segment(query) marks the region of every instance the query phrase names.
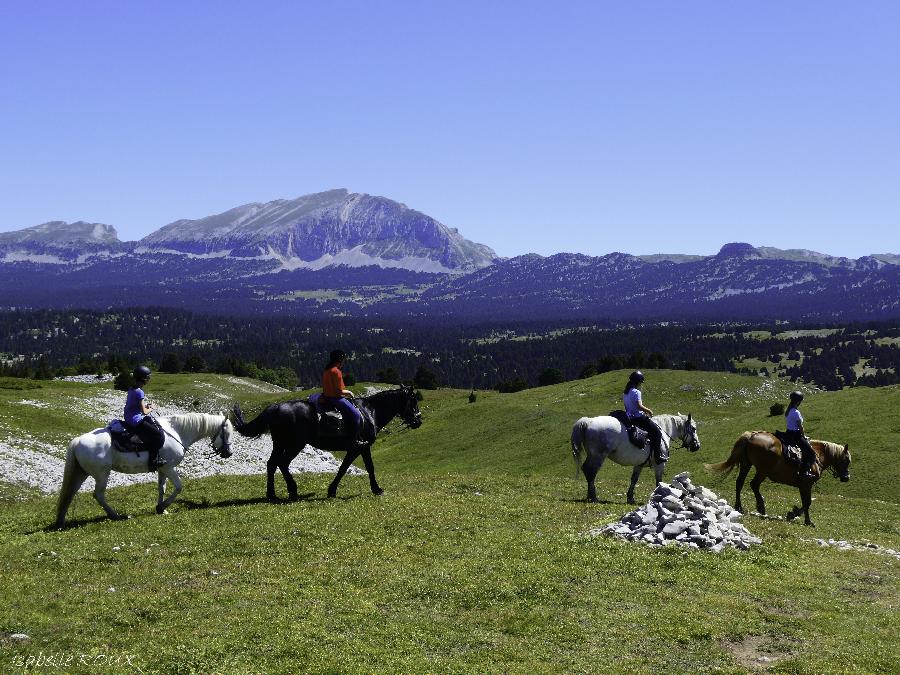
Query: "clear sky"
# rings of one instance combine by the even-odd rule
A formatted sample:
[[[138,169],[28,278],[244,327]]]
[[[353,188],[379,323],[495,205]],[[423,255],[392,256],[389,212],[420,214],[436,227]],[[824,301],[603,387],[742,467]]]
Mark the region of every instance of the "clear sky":
[[[136,239],[177,218],[198,218],[249,202],[293,197],[336,187],[396,198],[506,255],[574,251],[597,255],[612,251],[712,253],[729,240],[853,256],[900,249],[900,2],[775,1],[735,2],[507,1],[161,2],[3,1],[0,5],[0,232],[54,220],[112,223],[124,239]]]

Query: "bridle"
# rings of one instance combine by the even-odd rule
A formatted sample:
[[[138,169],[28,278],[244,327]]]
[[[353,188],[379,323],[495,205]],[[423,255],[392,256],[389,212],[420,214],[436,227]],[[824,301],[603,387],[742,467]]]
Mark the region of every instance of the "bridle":
[[[699,438],[696,449],[692,449],[689,443],[696,435],[696,426],[692,426],[686,422],[683,431],[679,439],[681,442],[681,449],[687,449],[692,452],[700,449]]]
[[[224,453],[226,449],[225,438],[225,429],[228,422],[227,416],[224,416],[223,421],[216,433],[210,440],[210,450],[204,452],[204,457],[213,458],[216,456],[225,457]],[[222,436],[222,447],[218,449],[216,448],[215,443],[216,439]]]
[[[421,413],[418,409],[414,409],[415,403],[415,393],[411,390],[407,393],[408,397],[402,414],[400,415],[402,427],[411,429],[421,425]],[[408,421],[407,416],[412,418],[412,422]]]

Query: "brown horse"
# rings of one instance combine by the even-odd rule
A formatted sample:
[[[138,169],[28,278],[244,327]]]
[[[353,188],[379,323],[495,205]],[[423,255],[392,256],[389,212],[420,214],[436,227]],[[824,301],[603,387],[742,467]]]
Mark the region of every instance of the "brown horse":
[[[753,465],[757,470],[751,483],[756,499],[757,511],[762,515],[766,514],[765,501],[760,491],[760,485],[768,478],[775,482],[799,487],[802,504],[788,512],[788,519],[794,519],[803,512],[806,526],[814,526],[809,516],[812,486],[821,476],[825,469],[830,469],[843,483],[850,480],[849,468],[851,460],[849,446],[811,439],[810,443],[816,455],[816,462],[813,468],[814,478],[803,478],[798,474],[797,466],[786,461],[782,456],[782,444],[775,436],[767,432],[744,432],[738,439],[728,459],[718,464],[705,464],[707,470],[726,474],[736,466],[740,466],[737,478],[735,508],[742,513],[741,493],[746,477]]]

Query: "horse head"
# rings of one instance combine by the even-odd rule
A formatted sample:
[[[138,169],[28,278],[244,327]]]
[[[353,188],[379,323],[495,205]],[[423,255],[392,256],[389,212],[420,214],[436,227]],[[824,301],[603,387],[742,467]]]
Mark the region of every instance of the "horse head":
[[[231,446],[231,435],[233,431],[233,427],[231,422],[228,417],[227,413],[222,413],[223,421],[213,437],[211,443],[212,450],[218,455],[223,458],[228,458],[232,455]]]
[[[700,451],[701,445],[697,432],[697,425],[693,420],[691,414],[688,414],[687,418],[684,423],[681,435],[681,440],[684,446],[688,448],[692,452]]]
[[[844,445],[841,452],[834,458],[834,462],[832,469],[836,477],[837,477],[843,482],[848,482],[850,479],[850,473],[849,469],[851,461],[851,455],[849,449],[849,445]]]
[[[422,422],[421,413],[418,406],[418,393],[414,391],[413,387],[406,385],[401,385],[400,391],[405,395],[404,405],[399,414],[404,423],[409,427],[415,429],[421,426]]]

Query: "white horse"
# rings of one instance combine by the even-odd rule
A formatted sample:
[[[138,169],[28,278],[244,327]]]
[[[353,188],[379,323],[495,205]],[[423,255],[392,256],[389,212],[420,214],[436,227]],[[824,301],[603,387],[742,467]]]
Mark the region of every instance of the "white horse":
[[[588,483],[588,501],[596,502],[595,476],[607,457],[620,465],[634,466],[627,498],[629,504],[634,504],[634,490],[643,467],[648,464],[654,467],[657,485],[661,482],[664,474],[666,462],[657,464],[650,449],[636,447],[630,442],[627,429],[617,418],[609,416],[600,416],[592,418],[582,417],[574,425],[571,439],[573,456],[576,466],[576,479],[582,451],[586,451],[587,457],[581,466]],[[671,446],[671,439],[678,439],[692,452],[699,450],[700,446],[696,425],[690,415],[658,415],[651,418],[662,430],[662,442],[668,450]]]
[[[128,518],[114,510],[106,501],[105,492],[111,471],[134,474],[147,472],[148,452],[120,452],[113,449],[110,433],[103,427],[74,438],[69,444],[66,456],[64,475],[57,508],[56,529],[63,526],[68,508],[75,494],[89,474],[94,478],[95,486],[93,496],[111,519],[118,520]],[[158,470],[158,499],[156,510],[161,515],[182,490],[182,482],[175,468],[183,460],[186,449],[202,438],[211,438],[212,451],[225,459],[231,455],[230,441],[233,428],[227,416],[195,413],[157,419],[165,433],[165,441],[157,456],[167,463]],[[167,480],[171,480],[174,487],[171,495],[166,499],[165,494]]]

